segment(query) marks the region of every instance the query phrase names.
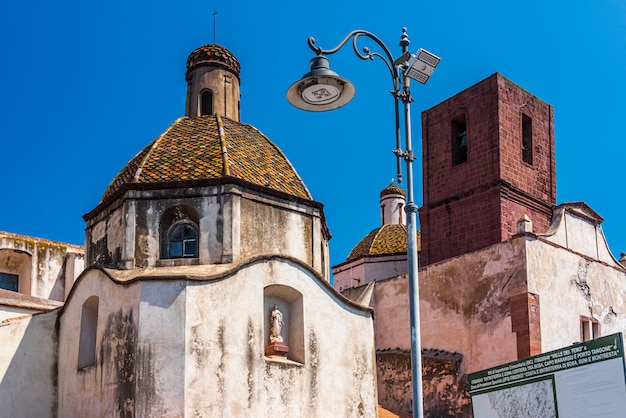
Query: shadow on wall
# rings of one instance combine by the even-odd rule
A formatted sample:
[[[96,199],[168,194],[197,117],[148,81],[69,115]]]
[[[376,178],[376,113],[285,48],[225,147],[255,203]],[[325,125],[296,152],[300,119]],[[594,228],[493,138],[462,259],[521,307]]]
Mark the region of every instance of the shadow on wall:
[[[3,416],[10,417],[14,416],[33,417],[56,417],[57,405],[57,381],[58,331],[57,322],[59,310],[21,317],[0,323],[0,388],[0,410]]]

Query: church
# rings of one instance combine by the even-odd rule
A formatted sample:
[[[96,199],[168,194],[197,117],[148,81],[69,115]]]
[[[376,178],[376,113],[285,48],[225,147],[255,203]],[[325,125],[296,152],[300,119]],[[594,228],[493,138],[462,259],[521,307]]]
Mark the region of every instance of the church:
[[[381,223],[356,244],[346,260],[330,268],[328,231],[322,203],[315,200],[283,152],[256,128],[240,121],[240,62],[221,45],[207,44],[191,52],[186,63],[186,113],[135,155],[110,182],[100,201],[87,215],[84,247],[0,231],[0,408],[5,416],[86,416],[349,417],[404,416],[412,411],[405,204],[405,191],[392,181],[370,207],[380,211]],[[423,205],[420,209],[420,260],[419,281],[425,414],[430,417],[471,417],[467,383],[468,373],[626,329],[626,256],[616,260],[607,245],[601,228],[603,218],[582,202],[556,204],[553,107],[497,73],[422,113]]]
[[[0,341],[0,406],[3,416],[121,416],[206,417],[317,416],[377,417],[373,310],[344,298],[331,287],[328,251],[329,233],[321,204],[316,202],[283,152],[256,128],[240,122],[240,63],[233,54],[222,46],[208,43],[192,52],[187,61],[187,97],[185,114],[137,154],[110,183],[97,207],[85,215],[86,235],[84,252],[79,247],[11,234],[0,234],[0,269],[2,273]]]

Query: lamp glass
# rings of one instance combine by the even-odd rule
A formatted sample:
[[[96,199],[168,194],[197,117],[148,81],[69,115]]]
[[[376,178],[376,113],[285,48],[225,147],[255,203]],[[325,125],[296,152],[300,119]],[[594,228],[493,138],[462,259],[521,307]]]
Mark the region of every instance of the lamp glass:
[[[324,111],[333,110],[343,106],[349,102],[355,95],[355,87],[347,80],[337,76],[327,75],[306,77],[293,84],[287,91],[287,100],[294,106],[301,109],[309,111]]]

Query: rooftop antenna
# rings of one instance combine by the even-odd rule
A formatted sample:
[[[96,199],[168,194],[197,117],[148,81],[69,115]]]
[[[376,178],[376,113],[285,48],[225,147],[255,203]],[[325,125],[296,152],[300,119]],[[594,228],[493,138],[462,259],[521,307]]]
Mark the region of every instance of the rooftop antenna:
[[[213,39],[214,37],[213,42],[215,45],[216,41],[216,16],[218,12],[215,9],[212,14],[213,16]]]

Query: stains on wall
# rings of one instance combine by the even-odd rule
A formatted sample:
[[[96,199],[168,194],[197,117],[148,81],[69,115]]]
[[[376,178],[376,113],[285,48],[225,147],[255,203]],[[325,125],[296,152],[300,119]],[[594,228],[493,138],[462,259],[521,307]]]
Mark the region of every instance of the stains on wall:
[[[434,418],[471,417],[471,411],[467,375],[462,374],[461,368],[462,356],[456,353],[450,353],[438,350],[424,350],[422,357],[424,416]],[[388,409],[400,412],[408,413],[412,412],[412,390],[411,357],[410,352],[393,350],[386,352],[378,352],[376,357],[379,387],[379,404]]]
[[[265,362],[264,377],[264,390],[267,395],[267,408],[271,411],[273,416],[289,416],[295,411],[304,409],[302,404],[301,389],[302,391],[301,383],[304,371],[301,367],[294,367],[292,364],[270,361]],[[304,416],[316,416],[309,414],[303,413]],[[305,407],[311,408],[310,404]]]
[[[90,265],[97,265],[105,267],[117,267],[117,265],[121,260],[121,247],[115,248],[110,252],[107,237],[106,235],[96,242],[88,242],[88,248],[87,252],[90,256],[88,261]]]
[[[375,409],[374,396],[367,396],[368,392],[368,386],[371,386],[373,382],[370,372],[371,368],[368,364],[367,357],[362,348],[354,344],[349,352],[345,353],[351,357],[347,360],[353,364],[351,392],[346,393],[346,403],[345,401],[346,411],[345,416],[354,416],[361,417],[366,416],[366,412]]]
[[[571,282],[582,296],[589,302],[591,302],[591,290],[587,282],[587,272],[590,262],[582,258],[579,262],[577,271],[576,275],[572,277]]]
[[[253,320],[249,316],[247,326],[247,342],[245,363],[247,372],[247,378],[248,392],[247,405],[248,409],[251,409],[256,398],[256,390],[254,377],[255,363],[260,354],[257,348],[259,339],[256,334]]]
[[[115,394],[117,405],[117,416],[126,418],[135,416],[136,385],[136,365],[137,331],[133,316],[133,311],[125,312],[120,310],[108,316],[102,340],[100,361],[103,374],[109,373],[108,381],[115,386]]]
[[[155,369],[152,360],[152,347],[148,344],[143,344],[138,347],[137,354],[137,385],[142,389],[137,392],[137,412],[141,411],[145,414],[152,416],[156,416],[163,412],[162,403],[155,390],[156,386],[155,381]]]
[[[313,329],[309,331],[309,354],[310,358],[309,363],[309,380],[308,384],[310,392],[310,398],[309,409],[312,413],[316,411],[318,399],[318,378],[317,373],[320,366],[317,336]]]
[[[471,410],[467,375],[463,374],[461,369],[462,361],[462,355],[438,350],[424,350],[422,358],[424,392],[428,394],[424,399],[425,417],[471,417]]]
[[[394,351],[378,352],[376,355],[378,388],[378,400],[379,404],[389,409],[399,412],[408,412],[412,411],[411,367],[411,359],[410,352]]]

